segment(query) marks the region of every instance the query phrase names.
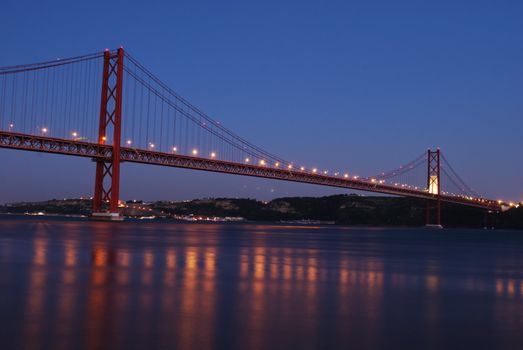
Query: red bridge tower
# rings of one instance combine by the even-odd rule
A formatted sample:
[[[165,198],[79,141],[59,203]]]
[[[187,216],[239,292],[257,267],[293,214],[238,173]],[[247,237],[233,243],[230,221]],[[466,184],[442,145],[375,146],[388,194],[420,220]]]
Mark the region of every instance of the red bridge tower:
[[[433,198],[427,200],[426,217],[426,226],[436,226],[441,227],[441,200],[440,196],[441,192],[440,169],[440,150],[439,148],[435,151],[431,151],[430,148],[427,152],[428,158],[427,187],[429,194],[433,194]]]
[[[112,142],[112,150],[110,159],[104,158],[100,158],[96,159],[96,171],[93,204],[93,216],[99,218],[111,220],[123,220],[118,211],[119,197],[121,126],[123,78],[123,68],[124,52],[123,48],[119,48],[117,52],[105,51],[104,56],[103,75],[102,82],[99,125],[98,144],[104,145]]]

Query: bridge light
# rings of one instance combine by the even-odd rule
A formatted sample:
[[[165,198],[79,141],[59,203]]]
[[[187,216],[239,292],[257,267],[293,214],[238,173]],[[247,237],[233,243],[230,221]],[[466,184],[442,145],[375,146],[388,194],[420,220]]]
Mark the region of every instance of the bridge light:
[[[128,139],[127,141],[126,139],[126,143],[129,147],[132,143],[132,140]]]
[[[107,136],[102,136],[101,139],[102,142],[105,142],[107,138],[105,137]]]
[[[155,148],[155,144],[154,143],[150,143],[149,146],[152,150],[153,149]]]
[[[288,164],[287,168],[289,169],[289,170],[293,168],[293,165],[292,164]]]
[[[192,155],[198,155],[198,150],[197,149],[193,149],[192,151]]]
[[[211,158],[215,158],[216,157],[216,153],[215,152],[211,152]]]
[[[342,176],[344,176],[344,178],[348,178],[350,176],[346,173]]]
[[[276,168],[278,168],[280,164],[279,162],[276,162],[275,165]]]
[[[265,160],[260,160],[259,163],[262,167],[263,166],[266,164]]]
[[[48,128],[44,127],[41,129],[41,131],[44,135],[45,134],[48,132]]]
[[[71,133],[71,135],[73,138],[77,138],[78,137],[78,133],[74,131]]]
[[[326,170],[322,173],[325,175],[329,174],[328,173],[328,171]]]
[[[302,165],[300,168],[300,171],[304,171],[305,169],[304,165],[303,167]]]
[[[175,153],[177,152],[177,147],[175,146],[172,147],[172,152]]]
[[[250,159],[249,158],[245,158],[245,162],[248,163],[250,162]]]
[[[313,173],[316,173],[317,171],[316,167],[315,169],[314,167],[312,170]]]
[[[9,126],[9,131],[10,131],[14,128],[14,124],[12,123],[10,123]]]

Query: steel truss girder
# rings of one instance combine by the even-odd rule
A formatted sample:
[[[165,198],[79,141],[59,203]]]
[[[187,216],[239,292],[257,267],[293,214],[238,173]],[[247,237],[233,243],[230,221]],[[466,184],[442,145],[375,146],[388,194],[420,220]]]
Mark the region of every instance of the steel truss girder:
[[[196,157],[131,148],[120,147],[121,161],[206,171],[230,174],[296,182],[372,192],[399,196],[410,197],[432,200],[437,200],[437,196],[422,190],[417,190],[370,182],[364,180],[350,179],[324,175],[307,173],[296,170],[279,169]],[[0,132],[0,148],[5,148],[86,157],[95,159],[109,161],[113,158],[112,145],[104,145],[93,143],[6,132]],[[494,200],[484,199],[484,202],[471,201],[464,198],[445,195],[440,195],[441,201],[492,210],[501,210],[501,206]]]
[[[105,159],[110,157],[112,153],[111,147],[109,146],[92,143],[75,141],[62,139],[23,134],[8,132],[0,132],[0,147],[5,148],[59,154]]]

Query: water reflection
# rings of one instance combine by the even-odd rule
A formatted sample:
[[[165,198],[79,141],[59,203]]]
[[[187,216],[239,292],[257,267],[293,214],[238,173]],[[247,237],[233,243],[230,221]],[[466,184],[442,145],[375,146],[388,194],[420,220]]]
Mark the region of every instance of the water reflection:
[[[28,339],[27,345],[29,349],[37,346],[42,342],[44,334],[45,318],[45,302],[47,278],[44,267],[47,261],[47,239],[46,241],[43,225],[38,225],[36,229],[36,234],[33,243],[33,249],[32,264],[29,266],[28,273],[29,278],[27,288],[28,292],[25,304],[24,316],[26,320],[23,325],[22,334],[22,339]]]
[[[455,309],[463,308],[471,297],[480,300],[486,311],[477,322],[494,329],[490,336],[476,335],[471,340],[493,345],[498,333],[513,341],[521,340],[520,332],[512,331],[523,327],[523,274],[515,266],[523,263],[511,255],[506,262],[501,247],[480,275],[473,264],[441,258],[428,251],[424,256],[408,257],[401,246],[398,251],[377,239],[363,248],[359,236],[330,236],[323,241],[302,232],[294,232],[296,239],[288,237],[288,228],[264,226],[182,225],[152,224],[138,226],[76,222],[10,223],[0,237],[1,271],[15,270],[21,283],[9,284],[4,278],[1,287],[8,299],[1,304],[5,317],[1,326],[14,334],[13,343],[21,348],[63,349],[164,348],[191,349],[344,348],[379,348],[387,344],[406,345],[406,340],[396,335],[405,327],[413,331],[408,341],[424,347],[446,347],[452,338],[444,337],[449,314],[466,324],[470,319],[467,313],[456,316]]]

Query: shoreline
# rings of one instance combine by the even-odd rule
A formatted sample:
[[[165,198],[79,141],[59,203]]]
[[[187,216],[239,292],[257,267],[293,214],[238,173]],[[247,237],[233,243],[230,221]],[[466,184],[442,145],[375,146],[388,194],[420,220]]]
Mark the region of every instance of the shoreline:
[[[287,227],[320,228],[347,229],[382,230],[416,230],[431,231],[435,232],[448,230],[464,230],[487,231],[505,231],[522,232],[522,230],[506,228],[489,228],[467,227],[446,227],[438,228],[427,226],[390,226],[368,225],[350,225],[334,223],[308,223],[273,221],[255,221],[251,220],[237,221],[192,221],[180,220],[169,218],[159,218],[144,220],[126,217],[123,221],[106,221],[93,219],[89,216],[75,215],[48,214],[44,215],[27,215],[15,213],[0,213],[0,219],[5,218],[9,218],[22,221],[24,220],[31,221],[60,221],[64,222],[69,221],[75,222],[112,223],[123,224],[127,223],[138,224],[184,224],[207,225],[213,224],[226,225],[261,225]]]

